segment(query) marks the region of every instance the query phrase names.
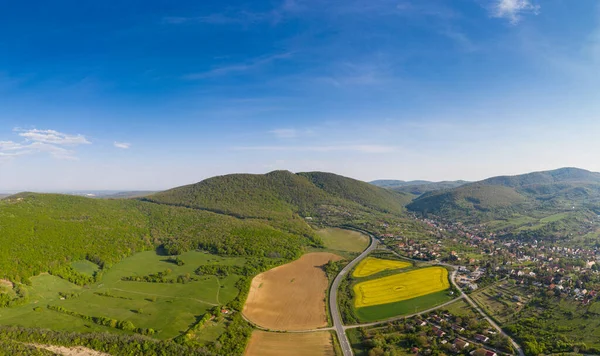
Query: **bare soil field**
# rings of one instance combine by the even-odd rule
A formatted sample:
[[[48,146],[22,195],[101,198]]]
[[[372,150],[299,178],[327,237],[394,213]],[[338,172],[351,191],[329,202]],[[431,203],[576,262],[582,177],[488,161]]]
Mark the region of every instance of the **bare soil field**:
[[[331,260],[341,260],[340,256],[330,253],[308,253],[295,261],[278,267],[258,275],[252,281],[248,297],[243,310],[244,316],[254,323],[264,328],[278,330],[307,330],[327,326],[327,322],[325,301],[328,284],[328,280],[325,273],[321,267]]]
[[[295,356],[334,356],[335,354],[333,346],[331,333],[327,332],[293,333],[276,333],[257,330],[253,332],[245,352],[245,356],[278,356],[282,355]]]
[[[76,347],[68,347],[60,346],[48,345],[30,344],[40,349],[44,349],[55,353],[56,354],[66,356],[111,356],[108,354],[104,353],[94,350],[80,346]]]

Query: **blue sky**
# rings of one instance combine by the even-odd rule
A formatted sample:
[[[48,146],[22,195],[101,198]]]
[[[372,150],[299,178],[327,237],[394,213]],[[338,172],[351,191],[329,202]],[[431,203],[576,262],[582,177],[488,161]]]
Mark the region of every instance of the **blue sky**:
[[[600,5],[595,0],[318,0],[222,1],[0,1],[0,190],[147,189],[161,189],[193,182],[215,175],[238,172],[261,173],[276,169],[329,171],[361,179],[479,179],[494,175],[573,166],[600,171],[596,153],[600,151]]]

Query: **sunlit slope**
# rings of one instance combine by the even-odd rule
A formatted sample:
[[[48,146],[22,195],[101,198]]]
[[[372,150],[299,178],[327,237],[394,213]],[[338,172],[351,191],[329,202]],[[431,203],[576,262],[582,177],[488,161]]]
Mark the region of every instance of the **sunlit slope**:
[[[23,193],[0,201],[0,242],[3,247],[0,251],[0,278],[8,278],[15,281],[87,258],[102,264],[110,265],[136,252],[162,246],[169,252],[175,253],[199,248],[222,254],[294,257],[298,256],[302,246],[310,243],[306,238],[284,232],[261,221],[239,219],[229,216],[193,209],[155,204],[132,200],[104,200],[64,195]]]
[[[552,171],[538,172],[516,176],[506,176],[490,178],[479,182],[464,185],[457,188],[424,194],[407,205],[408,209],[425,214],[435,214],[450,219],[472,223],[502,221],[506,224],[493,223],[502,227],[535,229],[544,228],[545,232],[564,231],[584,225],[586,220],[593,219],[594,215],[600,211],[600,174],[574,168],[564,168]],[[573,213],[564,215],[562,221],[547,218],[565,212]],[[520,220],[525,225],[518,225]]]
[[[289,217],[295,214],[306,216],[315,214],[321,206],[329,205],[352,210],[371,210],[380,212],[401,213],[404,205],[411,199],[405,194],[401,194],[376,187],[364,182],[328,173],[316,172],[295,174],[287,171],[275,171],[264,175],[236,174],[216,177],[194,184],[165,191],[146,198],[150,201],[165,204],[179,205],[242,217],[266,218]]]

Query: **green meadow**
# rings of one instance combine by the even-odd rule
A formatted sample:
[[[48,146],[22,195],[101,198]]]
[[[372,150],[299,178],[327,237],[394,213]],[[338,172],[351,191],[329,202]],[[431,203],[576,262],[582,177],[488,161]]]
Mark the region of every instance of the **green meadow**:
[[[211,264],[243,266],[245,258],[231,258],[221,257],[202,252],[186,252],[178,257],[185,262],[182,266],[167,261],[168,257],[158,255],[152,251],[138,253],[126,259],[104,272],[100,281],[89,286],[81,287],[55,276],[44,274],[31,278],[32,285],[27,287],[30,303],[19,307],[0,309],[0,325],[16,325],[46,328],[58,330],[84,332],[89,331],[104,331],[127,333],[131,332],[103,326],[72,316],[46,309],[47,305],[58,306],[74,312],[89,316],[110,318],[122,321],[131,321],[136,327],[156,330],[155,338],[166,339],[175,337],[183,333],[191,326],[209,309],[232,301],[240,292],[234,287],[240,276],[232,275],[220,279],[215,276],[196,276],[193,271],[201,265]],[[180,275],[195,276],[199,279],[186,283],[155,283],[123,281],[122,277],[143,276],[164,271],[168,269],[172,270],[168,278],[175,278]],[[207,342],[216,340],[224,331],[224,326],[216,323],[206,327],[199,339]],[[99,268],[88,261],[73,262],[72,267],[81,273],[92,274]]]

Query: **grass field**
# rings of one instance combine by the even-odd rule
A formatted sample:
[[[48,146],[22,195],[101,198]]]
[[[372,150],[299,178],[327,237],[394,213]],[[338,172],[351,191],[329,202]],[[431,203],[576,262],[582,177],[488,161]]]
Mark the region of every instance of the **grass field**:
[[[295,333],[277,333],[255,330],[252,335],[244,354],[247,356],[277,356],[281,355],[298,356],[335,356],[331,333],[327,332]]]
[[[220,280],[215,276],[201,276],[200,280],[184,284],[149,283],[121,281],[122,276],[145,275],[171,269],[174,276],[193,272],[198,266],[205,264],[242,265],[246,261],[242,258],[224,258],[200,252],[186,252],[179,257],[186,263],[182,267],[166,261],[167,257],[149,251],[137,254],[124,260],[105,272],[101,282],[87,287],[80,287],[54,276],[44,274],[32,278],[32,286],[27,288],[30,296],[30,304],[18,307],[0,309],[0,324],[47,328],[69,331],[98,331],[125,332],[117,329],[100,326],[76,317],[54,312],[46,309],[46,305],[54,305],[89,316],[100,316],[130,321],[137,327],[154,329],[159,331],[154,337],[161,339],[172,338],[187,330],[196,318],[215,305],[227,303],[237,297],[238,291],[234,286],[239,277],[234,274]],[[223,332],[223,327],[215,326],[208,334],[213,341]],[[58,292],[79,294],[78,297],[61,300]],[[76,264],[77,268],[91,270],[87,264]],[[108,293],[112,296],[98,295]],[[34,307],[40,307],[37,312]]]
[[[325,298],[328,285],[328,279],[322,268],[328,261],[342,259],[334,254],[321,252],[306,254],[296,261],[280,266],[258,275],[252,281],[249,294],[243,309],[244,315],[254,323],[265,328],[277,330],[299,330],[319,328],[327,325]]]
[[[523,290],[506,282],[500,283],[480,289],[471,294],[471,298],[489,314],[502,323],[511,321],[515,314],[521,310],[528,300],[528,298]],[[519,300],[515,300],[515,296],[519,298]]]
[[[461,299],[443,308],[449,311],[448,312],[456,316],[463,317],[468,316],[466,317],[471,317],[478,318],[480,315],[474,311],[472,307],[468,303],[463,300],[465,299]]]
[[[369,246],[369,238],[363,234],[355,231],[336,228],[325,228],[317,231],[318,236],[322,239],[325,246],[328,249],[336,251],[353,252],[361,252]]]
[[[385,304],[358,308],[355,309],[355,313],[361,322],[371,322],[385,319],[403,315],[408,315],[429,309],[452,300],[453,296],[450,296],[447,291],[439,291],[423,296],[414,298],[407,300]]]
[[[358,283],[353,288],[355,295],[354,307],[358,308],[373,306],[398,302],[442,291],[449,288],[448,271],[442,267],[437,266],[433,267],[424,268]]]
[[[90,276],[93,276],[95,272],[99,270],[99,266],[89,261],[85,260],[80,260],[82,261],[76,261],[70,264],[77,272]]]
[[[353,271],[352,276],[357,278],[366,277],[383,271],[390,270],[400,269],[410,267],[412,266],[412,263],[402,261],[394,260],[388,260],[371,257],[367,257],[360,262]]]

